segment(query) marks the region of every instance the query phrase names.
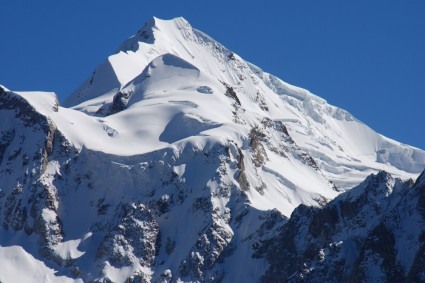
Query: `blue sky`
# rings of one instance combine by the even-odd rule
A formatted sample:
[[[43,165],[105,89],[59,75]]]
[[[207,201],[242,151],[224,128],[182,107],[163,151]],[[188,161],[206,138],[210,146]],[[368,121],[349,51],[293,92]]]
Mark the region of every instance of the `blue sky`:
[[[425,99],[425,0],[371,0],[342,1],[338,0],[254,1],[104,1],[97,0],[81,1],[23,1],[0,1],[0,37],[0,83],[13,90],[36,90],[55,91],[62,101],[90,75],[94,68],[113,52],[124,39],[132,35],[152,16],[167,19],[179,16],[185,17],[192,26],[205,32],[247,60],[290,83],[306,88],[335,105],[345,109],[377,131],[393,139],[425,149],[424,105]]]

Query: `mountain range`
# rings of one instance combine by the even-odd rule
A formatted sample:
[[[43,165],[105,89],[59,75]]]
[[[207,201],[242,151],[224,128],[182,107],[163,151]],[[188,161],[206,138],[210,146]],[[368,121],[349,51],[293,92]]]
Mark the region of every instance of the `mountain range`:
[[[152,18],[133,36],[123,42],[61,106],[55,93],[11,91],[0,85],[0,269],[0,282],[302,282],[360,282],[365,281],[394,282],[425,280],[424,254],[425,220],[425,177],[421,173],[425,166],[425,152],[380,135],[348,113],[306,90],[289,84],[248,62],[181,18],[166,20]]]

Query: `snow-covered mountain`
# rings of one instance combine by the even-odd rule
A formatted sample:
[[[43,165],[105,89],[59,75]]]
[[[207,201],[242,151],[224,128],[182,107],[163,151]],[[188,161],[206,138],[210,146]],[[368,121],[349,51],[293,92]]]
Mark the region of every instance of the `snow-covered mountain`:
[[[403,182],[382,171],[376,175],[371,175],[360,185],[339,196],[323,208],[317,208],[300,205],[293,213],[290,220],[272,238],[258,245],[256,256],[265,256],[270,264],[269,268],[262,279],[267,282],[302,282],[423,282],[425,278],[424,252],[425,248],[425,209],[425,172],[421,175],[415,183],[411,181]]]
[[[296,265],[278,269],[285,259],[273,253],[278,250],[284,253],[289,232],[305,235],[307,224],[294,224],[298,218],[288,219],[294,210],[296,216],[308,211],[308,215],[324,215],[320,223],[326,223],[326,210],[337,202],[355,195],[368,195],[368,190],[356,188],[337,197],[341,193],[360,183],[371,174],[383,171],[403,180],[415,179],[424,168],[425,152],[380,135],[345,111],[329,104],[321,98],[305,90],[288,84],[243,59],[205,34],[193,28],[182,17],[167,21],[153,18],[134,36],[123,42],[116,52],[96,68],[92,75],[60,106],[54,93],[9,91],[3,86],[0,90],[0,260],[28,267],[35,276],[20,275],[14,264],[0,265],[0,281],[10,282],[15,275],[38,282],[41,275],[51,281],[73,281],[123,282],[129,278],[133,282],[156,281],[160,282],[193,281],[254,282],[262,280],[284,280],[291,271],[295,282],[309,275]],[[359,229],[358,243],[362,242],[379,221],[373,221],[364,228],[355,228],[363,217],[372,217],[366,210],[353,218],[351,227],[339,226],[335,233],[347,233],[346,229]],[[315,234],[307,243],[326,251],[326,245],[346,238],[333,235],[317,243]],[[311,270],[323,270],[338,263],[334,257],[326,257],[326,266],[320,261],[305,264]],[[394,256],[407,271],[414,254]],[[304,263],[313,259],[291,250],[291,256]],[[393,211],[403,203],[398,198],[390,203]],[[400,197],[410,190],[407,185],[399,185]],[[298,225],[302,231],[293,230],[290,225]]]

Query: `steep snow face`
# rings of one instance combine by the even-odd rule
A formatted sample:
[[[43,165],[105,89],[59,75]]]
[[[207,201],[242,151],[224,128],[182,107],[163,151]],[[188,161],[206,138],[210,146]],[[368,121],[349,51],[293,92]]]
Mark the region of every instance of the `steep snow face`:
[[[93,75],[69,97],[65,104],[93,116],[107,116],[128,109],[115,117],[101,118],[107,124],[115,125],[112,131],[131,133],[132,138],[144,138],[144,144],[149,146],[141,148],[134,145],[119,154],[135,154],[158,148],[181,139],[220,125],[221,131],[215,131],[216,137],[238,139],[241,132],[249,133],[244,125],[253,126],[264,117],[284,123],[296,144],[313,158],[325,177],[341,189],[349,188],[361,182],[367,175],[380,170],[385,170],[404,179],[413,178],[422,171],[425,160],[425,153],[421,150],[394,141],[378,134],[345,111],[329,104],[324,100],[304,89],[291,85],[247,62],[205,34],[193,28],[182,18],[167,20],[152,18],[137,34],[122,43],[118,51],[97,67]],[[183,119],[185,125],[194,131],[183,130],[179,138],[169,137],[169,131],[160,138],[163,128],[173,128],[178,119]],[[143,124],[137,122],[137,129],[118,129],[136,122],[138,114]],[[234,106],[222,94],[232,89]],[[149,119],[153,113],[162,113],[155,119]],[[118,148],[114,145],[100,148]],[[212,136],[214,131],[208,131]]]
[[[198,38],[194,33],[194,31],[186,20],[182,18],[177,18],[171,21],[166,21],[155,18],[151,18],[138,33],[124,42],[120,47],[115,54],[111,55],[106,61],[97,67],[90,78],[79,88],[71,95],[65,103],[65,106],[72,106],[84,103],[77,108],[91,113],[95,112],[97,108],[106,102],[111,102],[114,94],[123,86],[140,74],[149,63],[158,56],[168,53],[176,55],[187,60],[196,58],[194,52],[200,55],[197,60],[199,62],[204,52],[203,48],[197,50],[193,48],[195,43],[202,39]],[[205,62],[203,65],[209,64]]]

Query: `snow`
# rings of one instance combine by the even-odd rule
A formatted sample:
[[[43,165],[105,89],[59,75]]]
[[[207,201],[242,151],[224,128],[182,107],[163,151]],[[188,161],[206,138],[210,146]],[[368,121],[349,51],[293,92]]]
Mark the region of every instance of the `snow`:
[[[44,208],[42,211],[42,215],[43,219],[45,219],[47,223],[54,223],[56,222],[56,218],[57,216],[55,212],[47,208]]]
[[[82,241],[79,239],[76,240],[71,240],[59,243],[56,248],[55,251],[61,258],[70,259],[75,259],[80,257],[84,255],[86,253],[78,250],[78,247]]]
[[[229,210],[232,204],[228,196],[212,199],[212,205],[219,210],[221,227],[234,237],[233,241],[243,242],[228,261],[235,270],[244,264],[257,268],[235,272],[227,282],[256,280],[266,269],[265,263],[251,258],[249,254],[253,230],[259,222],[258,214],[275,209],[288,218],[296,207],[302,204],[317,206],[335,198],[342,191],[357,185],[372,173],[383,170],[403,179],[415,178],[425,165],[425,151],[399,143],[377,133],[345,111],[329,104],[323,99],[306,90],[289,84],[247,62],[208,36],[194,29],[182,17],[167,21],[153,18],[134,36],[125,41],[116,52],[96,68],[92,76],[69,97],[64,107],[58,106],[56,94],[46,92],[21,92],[9,93],[24,98],[39,113],[45,116],[77,150],[85,165],[96,178],[90,182],[93,188],[75,188],[62,200],[57,213],[44,207],[41,216],[49,223],[56,224],[58,215],[63,223],[65,239],[55,246],[54,252],[62,258],[73,259],[83,266],[83,271],[90,272],[102,234],[92,230],[97,218],[108,219],[114,215],[97,215],[94,201],[106,198],[111,206],[126,200],[148,200],[153,195],[167,202],[172,192],[162,183],[163,173],[170,169],[184,185],[184,193],[190,200],[176,207],[172,214],[161,216],[158,221],[163,235],[173,235],[179,250],[171,257],[163,253],[157,256],[165,262],[160,268],[176,270],[182,258],[191,253],[194,245],[205,230],[194,231],[187,227],[205,227],[205,212],[193,208],[192,203],[199,198],[217,196],[223,187],[243,189],[237,179],[243,171],[249,184],[245,190],[250,211],[237,234],[235,227],[226,222],[227,218],[234,217]],[[136,265],[117,268],[106,262],[103,275],[115,282],[122,282],[139,269],[150,277],[154,271]],[[228,149],[229,163],[220,184],[214,150],[218,145]],[[264,160],[258,164],[252,148],[250,134],[253,128],[258,128],[265,137],[260,142],[264,150]],[[48,162],[40,181],[47,186],[54,187],[55,176],[61,173],[60,164],[54,160]],[[5,251],[2,247],[3,256],[9,259],[12,252],[16,253],[18,260],[32,268],[40,263],[17,248]],[[119,93],[129,95],[123,110],[107,116],[107,111]],[[347,256],[353,254],[350,243],[344,241]],[[39,268],[46,274],[53,274],[52,270],[44,266]],[[317,166],[309,164],[309,156]],[[246,263],[240,262],[239,258],[246,258]],[[286,129],[278,128],[282,122]]]
[[[10,91],[10,90],[1,84],[0,83],[0,88],[4,90],[5,91]]]
[[[57,276],[56,271],[46,266],[43,262],[36,259],[19,246],[14,246],[4,247],[0,246],[0,281],[4,283],[21,282],[32,283],[47,282],[45,283],[64,282],[83,282],[80,278],[75,280],[65,276]]]
[[[287,215],[300,203],[314,203],[316,198],[332,199],[338,194],[329,189],[328,180],[332,181],[338,188],[345,190],[361,182],[368,175],[382,169],[404,179],[415,178],[425,164],[425,153],[418,149],[401,144],[378,134],[345,111],[330,105],[326,101],[304,89],[290,85],[245,61],[206,35],[194,29],[182,18],[167,21],[153,18],[139,33],[122,44],[121,49],[96,68],[89,86],[85,84],[70,97],[66,103],[75,107],[54,109],[56,98],[53,93],[29,92],[18,92],[41,113],[49,118],[74,146],[120,156],[143,154],[170,147],[180,151],[189,143],[200,147],[217,142],[224,143],[235,139],[241,146],[247,138],[250,129],[266,116],[273,121],[282,121],[287,126],[290,136],[300,148],[314,158],[324,176],[311,169],[306,170],[304,164],[284,159],[268,151],[269,159],[261,175],[267,182],[269,189],[261,198],[255,191],[250,194],[254,206],[263,210],[277,207]],[[95,112],[102,106],[110,104],[117,91],[130,94],[126,110],[106,117],[96,117]],[[232,87],[241,103],[238,111],[233,105],[232,99],[224,95],[227,90],[223,82]],[[256,183],[257,174],[252,167],[247,175],[251,182]],[[262,99],[268,110],[264,112],[258,105],[258,99]],[[234,115],[241,121],[236,123]],[[147,33],[151,38],[143,38]]]
[[[268,151],[269,159],[262,175],[270,188],[261,198],[254,191],[250,195],[254,206],[263,210],[277,207],[287,215],[300,203],[310,203],[320,195],[330,200],[338,194],[328,188],[327,180],[332,181],[339,189],[347,189],[359,183],[368,175],[379,170],[385,170],[404,179],[415,178],[425,162],[425,153],[418,149],[401,144],[378,134],[343,110],[330,105],[324,100],[306,90],[288,84],[245,61],[206,35],[191,28],[187,21],[181,18],[168,21],[153,18],[139,33],[122,44],[121,49],[96,68],[89,86],[85,84],[70,97],[66,104],[74,104],[74,108],[55,107],[57,99],[53,93],[31,92],[16,92],[34,106],[37,111],[48,117],[79,151],[83,148],[120,156],[143,154],[170,147],[180,150],[190,143],[202,147],[216,142],[227,143],[231,140],[238,140],[242,146],[251,127],[255,126],[262,118],[267,117],[274,121],[283,121],[296,144],[315,159],[323,176],[310,169],[306,170],[304,164],[284,159]],[[93,116],[98,107],[112,102],[112,98],[118,91],[131,94],[125,110],[106,117]],[[223,81],[232,86],[241,102],[237,115],[241,122],[235,123],[232,99],[223,95],[226,91]],[[260,94],[268,111],[259,108],[257,100]],[[256,182],[256,173],[252,169],[247,175],[251,182]],[[150,34],[152,41],[140,37],[145,33]]]
[[[54,111],[58,106],[58,100],[56,94],[52,92],[45,92],[38,91],[34,92],[14,92],[19,95],[29,102],[35,109],[38,112],[46,115],[47,114]]]
[[[104,275],[108,278],[113,282],[119,283],[123,283],[128,282],[127,278],[131,277],[137,271],[141,270],[149,274],[151,270],[148,270],[144,269],[139,266],[135,266],[119,268],[116,268],[108,264],[105,267]]]

